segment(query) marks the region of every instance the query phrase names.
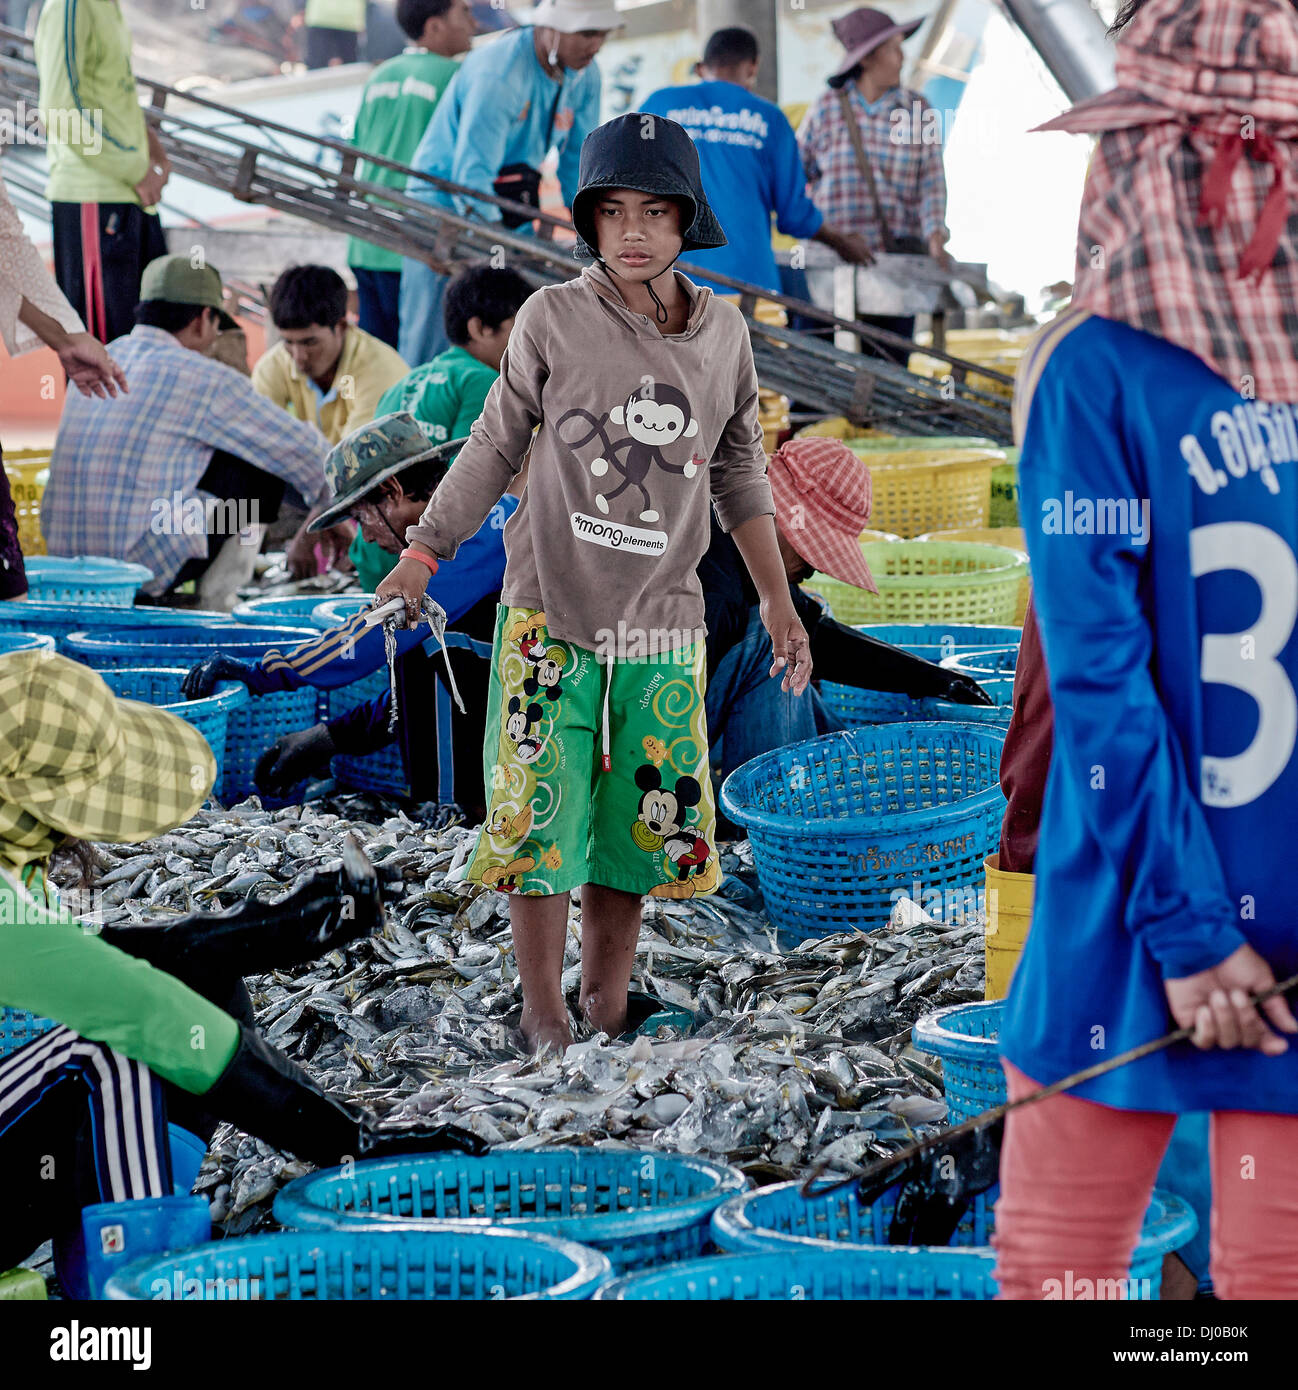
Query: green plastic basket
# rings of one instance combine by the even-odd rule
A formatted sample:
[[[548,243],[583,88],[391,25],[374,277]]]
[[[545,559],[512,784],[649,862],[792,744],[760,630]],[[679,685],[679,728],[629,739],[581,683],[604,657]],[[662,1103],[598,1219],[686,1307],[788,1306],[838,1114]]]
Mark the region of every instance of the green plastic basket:
[[[1028,569],[1027,555],[1020,551],[976,542],[907,541],[862,543],[861,549],[878,587],[878,595],[818,573],[806,581],[805,587],[824,596],[833,617],[847,624],[909,623],[1014,624],[1020,588]]]
[[[1019,452],[1017,448],[1005,450],[1006,462],[993,467],[991,478],[991,489],[989,523],[990,527],[1020,526],[1018,467]]]

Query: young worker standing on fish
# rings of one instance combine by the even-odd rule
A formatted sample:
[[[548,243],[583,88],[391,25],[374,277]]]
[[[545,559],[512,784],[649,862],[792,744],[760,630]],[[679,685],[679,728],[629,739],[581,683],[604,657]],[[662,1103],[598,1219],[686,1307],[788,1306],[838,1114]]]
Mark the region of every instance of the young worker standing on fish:
[[[1035,584],[1054,712],[1054,745],[1037,846],[1034,920],[1010,989],[1001,1039],[1011,1100],[1183,1026],[1195,1036],[1007,1117],[997,1215],[998,1279],[1005,1298],[1060,1297],[1084,1280],[1124,1297],[1131,1254],[1177,1114],[1212,1112],[1212,1278],[1221,1299],[1298,1298],[1298,1050],[1289,1042],[1298,1024],[1282,996],[1256,1007],[1250,999],[1298,970],[1289,831],[1298,785],[1298,641],[1297,351],[1290,316],[1298,285],[1298,230],[1286,185],[1298,145],[1298,12],[1288,0],[1148,0],[1117,42],[1118,89],[1086,102],[1043,128],[1101,134],[1083,198],[1075,305],[1042,332],[1018,377],[1022,491]]]
[[[240,975],[309,961],[375,927],[382,918],[371,870],[361,861],[364,879],[346,871],[297,891],[267,914],[256,910],[105,929],[103,939],[90,933],[60,904],[48,878],[50,857],[84,839],[123,843],[143,842],[186,821],[207,798],[216,769],[211,750],[198,730],[166,711],[114,697],[98,673],[64,658],[34,650],[0,658],[0,1005],[56,1020],[59,1025],[0,1060],[0,1186],[7,1198],[0,1234],[0,1270],[26,1258],[45,1241],[79,1227],[81,1207],[98,1202],[162,1197],[173,1190],[167,1132],[168,1105],[185,1102],[185,1125],[211,1133],[216,1119],[227,1119],[255,1136],[315,1163],[477,1141],[456,1131],[378,1127],[371,1116],[325,1095],[309,1076],[259,1036],[248,1012],[241,1021],[211,1000],[230,1001],[232,981],[247,1006]]]
[[[807,634],[794,609],[777,540],[757,410],[757,380],[743,316],[672,269],[681,253],[725,243],[703,191],[696,148],[679,124],[635,113],[608,122],[585,139],[573,211],[581,255],[597,261],[573,281],[543,289],[523,305],[485,411],[376,599],[404,598],[413,620],[432,573],[473,533],[530,456],[527,488],[505,536],[508,561],[496,633],[483,765],[492,801],[467,876],[513,895],[511,921],[524,994],[523,1032],[530,1046],[565,1046],[572,1036],[561,981],[570,889],[581,887],[583,932],[582,1010],[594,1028],[620,1033],[645,894],[680,898],[713,891],[719,881],[704,702],[704,603],[695,569],[708,544],[710,502],[752,574],[775,655],[771,671],[801,694],[812,674]]]

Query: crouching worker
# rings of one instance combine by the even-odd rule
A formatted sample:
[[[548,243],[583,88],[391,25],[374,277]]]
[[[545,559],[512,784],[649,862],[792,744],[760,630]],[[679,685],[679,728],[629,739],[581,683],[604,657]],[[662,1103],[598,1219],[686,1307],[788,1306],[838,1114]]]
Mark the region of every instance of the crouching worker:
[[[381,922],[376,887],[363,858],[331,881],[307,885],[269,913],[259,910],[117,929],[114,945],[84,930],[59,901],[47,878],[51,855],[82,840],[140,843],[189,819],[208,795],[216,768],[208,744],[193,726],[155,707],[115,699],[99,675],[79,664],[39,651],[0,656],[0,1004],[56,1020],[59,1025],[0,1061],[0,1189],[6,1193],[6,1217],[0,1224],[0,1269],[27,1258],[46,1241],[77,1228],[83,1205],[171,1195],[172,1177],[167,1132],[168,1107],[187,1108],[183,1124],[209,1136],[217,1118],[227,1120],[270,1144],[318,1164],[458,1144],[458,1131],[379,1127],[370,1115],[329,1096],[255,1031],[242,992],[242,1021],[208,998],[204,991],[228,996],[239,975],[310,960]],[[150,959],[165,961],[177,974],[155,968]]]
[[[809,438],[787,442],[770,460],[769,470],[779,548],[792,604],[808,632],[817,679],[858,688],[986,706],[992,701],[975,681],[868,636],[826,615],[817,600],[797,586],[817,571],[871,592],[878,592],[858,543],[871,511],[869,466],[838,440]],[[713,520],[711,542],[698,571],[706,606],[708,674],[707,715],[715,766],[723,778],[746,761],[774,749],[843,727],[813,687],[798,695],[769,680],[770,644],[762,621],[758,593],[733,542]]]
[[[505,565],[504,528],[519,502],[507,495],[493,505],[482,525],[432,583],[428,592],[447,614],[446,655],[426,626],[397,631],[397,726],[390,730],[390,691],[335,718],[282,738],[263,757],[255,773],[258,786],[268,795],[282,794],[304,778],[324,771],[335,754],[362,756],[398,741],[412,799],[459,805],[475,824],[485,809],[481,753],[490,671],[491,644]],[[405,530],[417,523],[447,472],[446,455],[461,447],[462,439],[432,448],[423,428],[409,413],[381,418],[348,436],[329,455],[324,469],[334,500],[312,525],[324,528],[351,514],[366,540],[396,556],[405,545]],[[186,698],[204,698],[223,680],[241,680],[254,695],[308,686],[326,690],[346,686],[387,665],[383,627],[366,627],[363,612],[313,640],[286,651],[271,651],[254,664],[215,653],[191,669],[183,685]],[[448,660],[467,712],[454,711],[447,673]]]

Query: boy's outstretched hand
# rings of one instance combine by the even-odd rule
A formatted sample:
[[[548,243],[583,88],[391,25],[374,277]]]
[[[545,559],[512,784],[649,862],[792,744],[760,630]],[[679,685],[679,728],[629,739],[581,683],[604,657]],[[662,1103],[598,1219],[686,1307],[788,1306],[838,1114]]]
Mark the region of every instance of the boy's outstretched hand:
[[[432,575],[430,569],[418,560],[401,559],[376,589],[375,598],[375,607],[380,607],[384,603],[399,596],[405,601],[408,621],[413,627],[421,618],[421,603]]]
[[[812,660],[808,635],[787,593],[782,597],[761,600],[760,611],[762,621],[772,640],[773,658],[770,675],[775,678],[783,671],[782,689],[798,696],[805,691],[811,678]]]

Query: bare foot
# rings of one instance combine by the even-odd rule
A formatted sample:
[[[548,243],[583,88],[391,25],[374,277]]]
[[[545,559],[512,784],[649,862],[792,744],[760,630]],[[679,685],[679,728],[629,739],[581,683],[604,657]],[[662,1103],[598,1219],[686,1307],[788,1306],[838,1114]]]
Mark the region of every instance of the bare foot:
[[[617,1038],[626,1029],[627,1021],[626,995],[624,991],[620,999],[615,1001],[600,993],[594,993],[581,1000],[581,1011],[593,1030],[605,1032],[610,1038]]]
[[[529,1049],[535,1054],[548,1044],[562,1054],[572,1042],[571,1031],[566,1013],[545,1015],[525,1005],[520,1025],[520,1030]]]

